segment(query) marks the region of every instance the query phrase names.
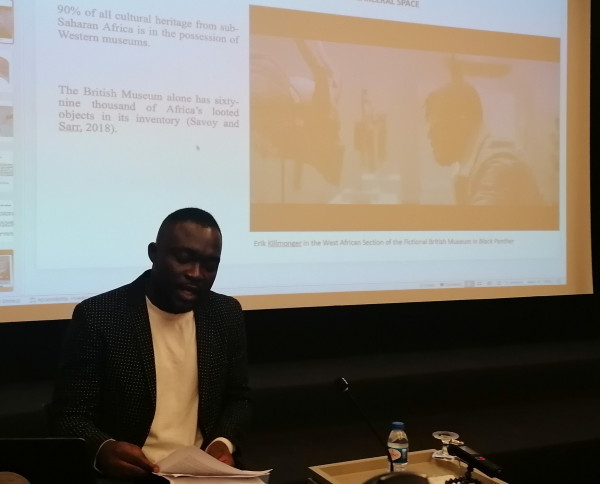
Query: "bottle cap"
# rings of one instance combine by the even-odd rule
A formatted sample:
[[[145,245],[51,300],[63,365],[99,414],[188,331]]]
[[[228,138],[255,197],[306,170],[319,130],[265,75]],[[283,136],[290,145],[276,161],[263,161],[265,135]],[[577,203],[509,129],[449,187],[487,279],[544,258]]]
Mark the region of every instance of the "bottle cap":
[[[404,430],[405,428],[405,427],[404,423],[399,421],[394,421],[396,422],[392,422],[392,429],[397,430]]]

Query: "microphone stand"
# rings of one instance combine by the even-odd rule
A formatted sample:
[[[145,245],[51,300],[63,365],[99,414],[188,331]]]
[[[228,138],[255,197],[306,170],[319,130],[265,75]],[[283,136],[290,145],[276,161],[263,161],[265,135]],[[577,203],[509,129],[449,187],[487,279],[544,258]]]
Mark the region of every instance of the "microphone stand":
[[[380,444],[385,450],[385,454],[388,460],[390,472],[394,472],[393,465],[393,461],[390,453],[388,448],[386,444],[381,438],[364,412],[361,407],[355,399],[352,393],[349,388],[349,383],[344,377],[340,377],[335,380],[336,385],[341,392],[345,394],[352,403],[358,412],[361,417],[367,424],[371,431],[375,436],[377,440]]]

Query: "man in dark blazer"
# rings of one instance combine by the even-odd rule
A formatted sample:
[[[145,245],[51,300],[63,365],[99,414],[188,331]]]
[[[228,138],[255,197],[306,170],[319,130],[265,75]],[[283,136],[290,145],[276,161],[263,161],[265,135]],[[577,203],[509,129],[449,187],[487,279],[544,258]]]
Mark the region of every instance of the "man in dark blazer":
[[[209,454],[233,466],[235,451],[239,451],[239,440],[249,417],[245,332],[241,308],[235,299],[211,291],[220,260],[222,242],[220,229],[212,216],[201,209],[187,208],[172,213],[162,223],[155,241],[147,246],[152,268],[130,284],[85,300],[75,308],[60,363],[54,398],[49,410],[52,425],[56,435],[86,438],[95,467],[106,475],[118,477],[141,477],[157,471],[158,467],[145,453],[151,439],[159,440],[165,433],[154,420],[160,406],[164,429],[171,432],[171,418],[180,419],[179,400],[189,397],[177,395],[179,387],[188,388],[192,404],[182,427],[191,421],[198,425],[181,439],[178,434],[169,445],[200,444]],[[193,372],[178,369],[181,351],[165,356],[158,351],[164,329],[169,330],[170,318],[187,318],[190,322],[185,330],[195,334],[191,349]],[[184,381],[168,382],[169,377],[156,378],[165,367],[171,368],[172,379],[178,380],[181,375],[193,374],[195,378],[181,377]],[[153,322],[153,311],[165,318],[166,326],[162,329]],[[157,381],[164,397],[157,402]],[[184,336],[178,344],[187,345],[190,339]]]

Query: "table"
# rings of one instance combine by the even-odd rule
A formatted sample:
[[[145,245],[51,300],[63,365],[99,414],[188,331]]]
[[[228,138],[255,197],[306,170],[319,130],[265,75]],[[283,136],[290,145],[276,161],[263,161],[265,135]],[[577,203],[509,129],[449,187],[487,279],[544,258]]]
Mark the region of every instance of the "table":
[[[383,456],[379,457],[309,467],[309,479],[318,484],[362,484],[372,477],[389,472],[389,464],[387,458]],[[407,470],[427,476],[432,483],[441,484],[445,481],[444,476],[458,477],[464,475],[466,464],[461,464],[456,460],[451,461],[432,459],[433,449],[414,452],[409,452]],[[471,474],[483,484],[508,484],[497,478],[491,478],[477,470]]]

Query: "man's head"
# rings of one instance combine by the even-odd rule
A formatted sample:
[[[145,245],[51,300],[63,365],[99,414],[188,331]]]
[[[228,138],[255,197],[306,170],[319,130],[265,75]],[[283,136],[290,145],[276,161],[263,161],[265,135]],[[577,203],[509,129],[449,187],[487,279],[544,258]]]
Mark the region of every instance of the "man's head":
[[[441,165],[449,165],[455,162],[460,162],[466,155],[474,139],[478,135],[483,119],[482,108],[480,98],[475,88],[463,80],[454,80],[448,84],[430,94],[426,101],[426,115],[429,126],[429,139],[437,162]]]
[[[196,208],[185,208],[176,211],[167,216],[158,230],[156,241],[148,244],[148,254],[152,264],[151,276],[147,286],[147,294],[153,304],[165,311],[173,313],[180,313],[192,310],[198,301],[209,292],[215,280],[220,260],[222,241],[220,229],[214,217],[206,211]]]

